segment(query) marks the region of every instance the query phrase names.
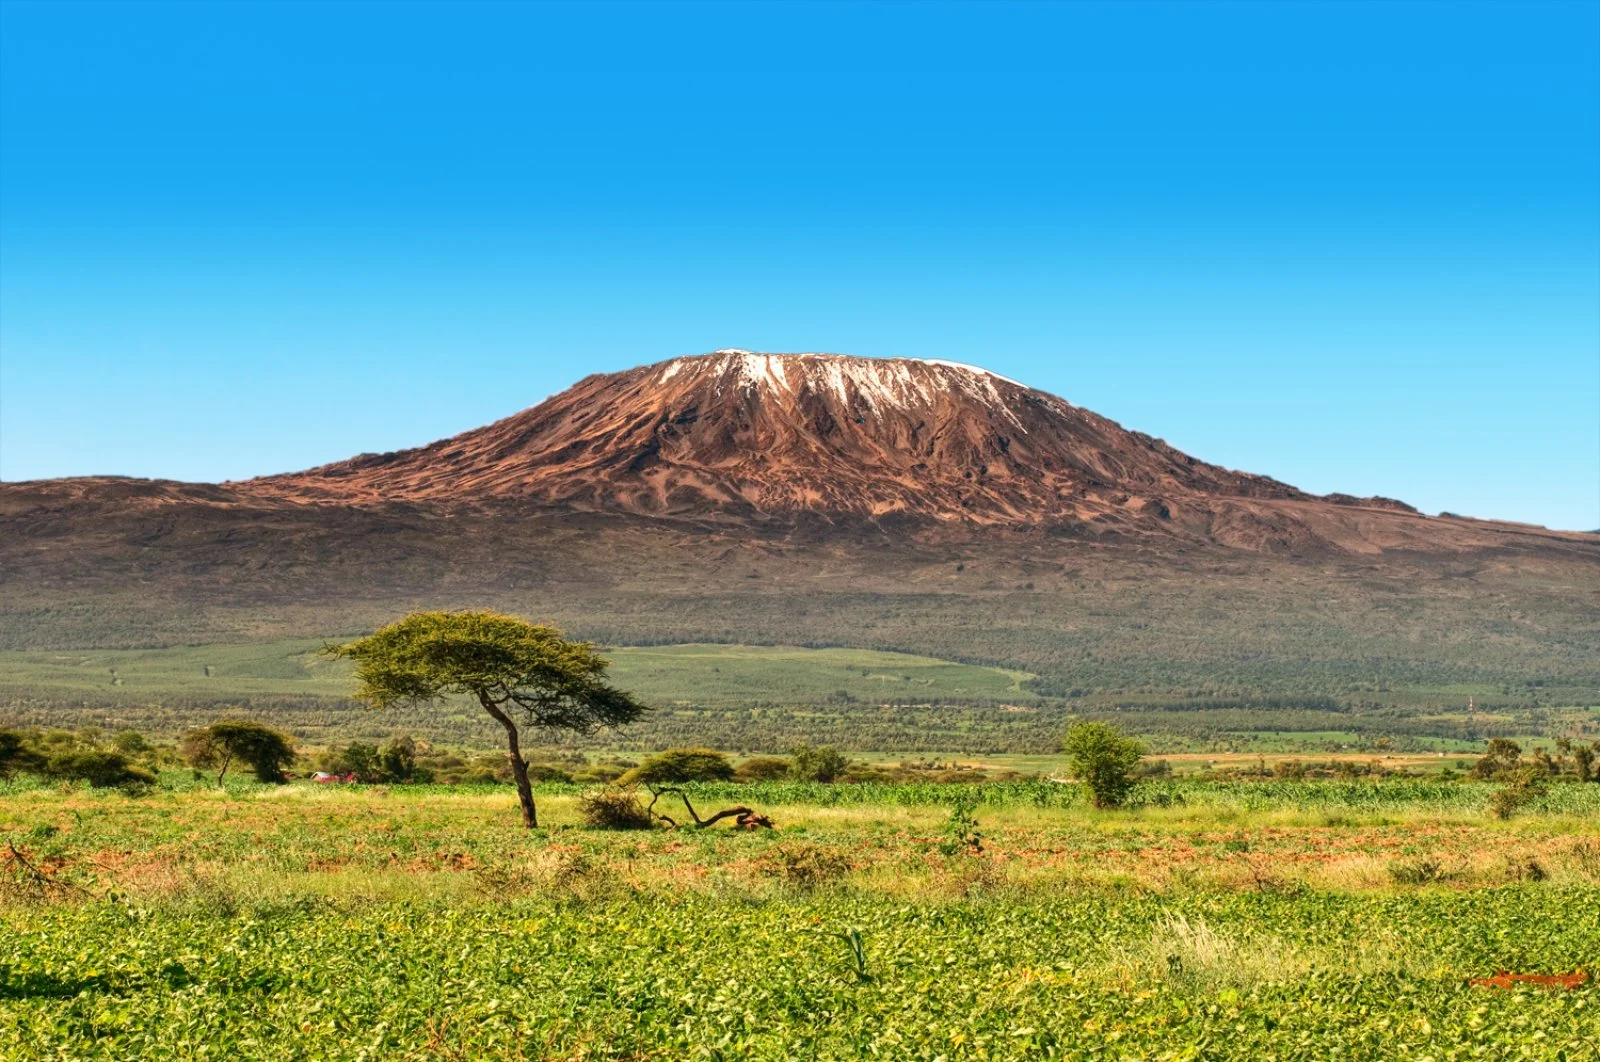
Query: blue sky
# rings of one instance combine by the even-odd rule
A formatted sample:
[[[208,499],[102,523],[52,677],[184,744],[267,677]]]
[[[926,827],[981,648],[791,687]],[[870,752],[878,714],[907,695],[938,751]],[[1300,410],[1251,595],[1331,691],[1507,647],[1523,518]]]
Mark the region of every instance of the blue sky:
[[[113,4],[0,3],[0,479],[105,473],[211,480],[274,472],[428,441],[505,416],[591,373],[722,347],[919,356],[973,362],[1053,392],[1207,459],[1318,490],[1395,495],[1424,508],[1582,528],[1600,528],[1600,4],[1250,4],[140,4]]]

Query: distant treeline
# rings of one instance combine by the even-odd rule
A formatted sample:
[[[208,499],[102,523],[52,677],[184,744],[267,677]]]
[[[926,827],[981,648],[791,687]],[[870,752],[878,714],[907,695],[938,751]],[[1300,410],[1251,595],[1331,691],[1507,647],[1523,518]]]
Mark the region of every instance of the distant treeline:
[[[660,707],[629,728],[569,742],[573,748],[645,751],[679,745],[702,745],[742,752],[775,752],[811,741],[850,750],[1030,754],[1055,752],[1068,718],[1106,721],[1143,737],[1155,751],[1350,750],[1412,751],[1434,749],[1433,738],[1476,743],[1501,734],[1590,737],[1600,733],[1600,712],[1545,709],[1497,710],[1493,717],[1460,713],[1424,715],[1390,707],[1247,707],[1188,701],[1177,705],[1098,706],[1081,702],[1044,702],[1023,707],[937,702],[884,708],[867,702],[785,707]],[[496,748],[501,737],[491,720],[468,704],[456,712],[371,711],[351,701],[335,698],[266,695],[226,699],[176,699],[157,704],[99,704],[43,698],[0,704],[0,726],[80,727],[97,726],[171,736],[220,716],[241,712],[266,721],[315,746],[383,741],[399,731],[459,748]]]

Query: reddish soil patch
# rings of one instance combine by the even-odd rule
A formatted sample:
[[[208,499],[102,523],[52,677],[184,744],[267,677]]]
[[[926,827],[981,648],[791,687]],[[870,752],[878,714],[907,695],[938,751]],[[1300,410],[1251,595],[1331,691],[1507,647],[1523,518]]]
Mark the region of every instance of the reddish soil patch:
[[[1476,987],[1483,987],[1508,989],[1517,984],[1528,984],[1551,989],[1574,989],[1588,982],[1590,976],[1582,970],[1567,974],[1544,975],[1536,974],[1515,974],[1503,972],[1493,977],[1473,979],[1470,983]]]

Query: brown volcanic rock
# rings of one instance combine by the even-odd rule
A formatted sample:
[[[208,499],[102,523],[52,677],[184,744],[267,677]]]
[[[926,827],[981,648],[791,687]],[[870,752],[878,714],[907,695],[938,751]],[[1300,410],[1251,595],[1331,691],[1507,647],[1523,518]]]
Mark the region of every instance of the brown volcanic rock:
[[[217,486],[101,477],[0,485],[0,530],[16,539],[17,551],[0,550],[0,581],[21,555],[37,564],[46,544],[190,541],[193,565],[224,564],[250,525],[279,527],[282,548],[312,565],[352,549],[377,557],[402,538],[410,543],[399,556],[431,551],[428,528],[458,516],[455,549],[464,557],[465,535],[495,537],[533,519],[576,527],[588,513],[614,532],[620,521],[690,531],[711,527],[845,550],[994,539],[998,532],[1131,545],[1158,553],[1206,546],[1273,554],[1455,553],[1504,547],[1594,558],[1595,537],[1489,521],[1430,518],[1393,499],[1347,495],[1312,496],[1278,481],[1210,465],[1063,400],[974,367],[935,361],[726,350],[584,379],[570,389],[507,419],[418,449],[359,457],[301,472]]]
[[[667,516],[762,515],[816,512],[881,517],[893,514],[981,524],[1029,524],[1126,516],[1139,523],[1171,520],[1197,498],[1304,499],[1309,496],[1277,481],[1211,466],[1068,402],[979,369],[936,361],[721,351],[585,379],[566,391],[506,420],[414,450],[363,456],[297,474],[271,477],[235,485],[249,494],[299,500],[455,502],[511,499],[570,508]]]

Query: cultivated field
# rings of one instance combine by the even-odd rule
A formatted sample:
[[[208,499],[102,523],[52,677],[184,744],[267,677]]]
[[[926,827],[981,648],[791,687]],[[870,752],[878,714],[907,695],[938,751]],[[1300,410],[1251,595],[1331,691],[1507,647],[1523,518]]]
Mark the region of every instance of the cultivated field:
[[[509,788],[207,785],[172,772],[142,795],[22,783],[1,791],[0,1053],[13,1058],[1021,1059],[1025,1058],[1582,1059],[1600,1054],[1600,988],[1485,987],[1471,981],[1501,974],[1593,974],[1600,963],[1600,785],[1556,784],[1505,822],[1486,813],[1493,787],[1462,782],[1142,783],[1127,810],[1097,813],[1061,784],[694,786],[700,811],[746,802],[773,816],[776,830],[604,832],[583,826],[572,786],[540,792],[541,831],[520,829]]]

